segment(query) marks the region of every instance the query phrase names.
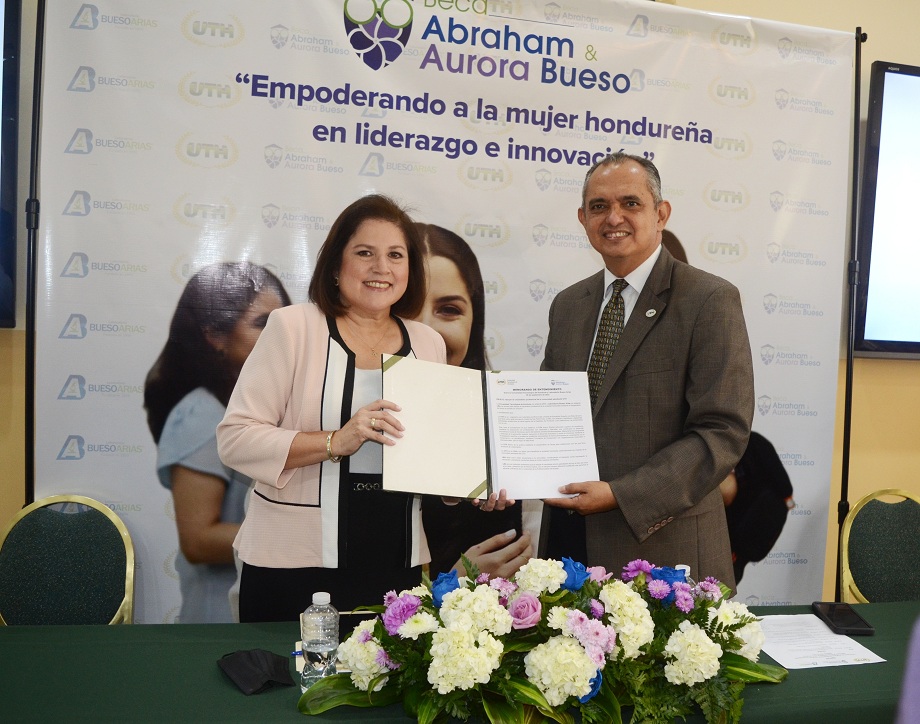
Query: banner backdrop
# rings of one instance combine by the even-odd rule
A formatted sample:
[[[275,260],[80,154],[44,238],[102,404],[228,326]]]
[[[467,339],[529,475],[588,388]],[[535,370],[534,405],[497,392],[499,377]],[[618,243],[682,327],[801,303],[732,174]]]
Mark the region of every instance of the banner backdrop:
[[[58,0],[47,5],[42,109],[35,463],[37,496],[69,491],[99,497],[125,519],[137,546],[137,622],[172,622],[179,607],[172,499],[154,475],[156,451],[142,408],[143,379],[162,348],[178,297],[192,273],[211,262],[249,260],[274,269],[296,303],[304,300],[316,253],[337,213],[360,194],[381,191],[412,207],[416,218],[454,230],[476,250],[485,279],[487,351],[494,369],[536,369],[541,362],[549,303],[559,290],[601,268],[575,217],[585,170],[602,154],[620,149],[654,159],[673,209],[670,223],[692,263],[733,281],[742,292],[755,363],[757,408],[753,427],[773,442],[792,480],[796,506],[770,556],[747,569],[738,594],[748,603],[803,603],[821,596],[844,278],[854,42],[850,34],[625,0],[382,0],[82,2]]]

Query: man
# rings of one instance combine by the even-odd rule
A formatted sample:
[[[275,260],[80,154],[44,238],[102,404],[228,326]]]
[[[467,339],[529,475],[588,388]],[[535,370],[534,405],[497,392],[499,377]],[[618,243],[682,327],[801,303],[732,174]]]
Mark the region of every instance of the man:
[[[598,382],[593,406],[594,430],[601,481],[573,482],[559,489],[576,497],[545,500],[551,511],[544,555],[576,555],[588,565],[601,565],[616,573],[631,560],[642,558],[660,566],[689,565],[693,579],[712,576],[735,588],[725,511],[718,487],[743,454],[750,431],[754,406],[752,358],[738,290],[725,280],[679,262],[660,243],[672,206],[661,198],[660,174],[650,160],[625,154],[612,154],[599,161],[587,174],[578,216],[593,247],[603,258],[605,269],[559,293],[551,306],[543,370],[587,370]],[[621,316],[626,319],[609,360],[591,360],[604,308],[612,297],[615,279],[623,279]]]

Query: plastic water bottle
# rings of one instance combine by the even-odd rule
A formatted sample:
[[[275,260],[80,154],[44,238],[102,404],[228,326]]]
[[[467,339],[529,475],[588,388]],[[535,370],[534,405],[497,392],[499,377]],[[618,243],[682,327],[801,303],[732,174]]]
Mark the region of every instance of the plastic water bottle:
[[[303,663],[301,679],[301,689],[304,693],[308,688],[321,679],[336,674],[336,661],[339,638],[339,613],[330,603],[330,594],[326,592],[315,592],[312,598],[312,605],[305,610],[300,619]]]

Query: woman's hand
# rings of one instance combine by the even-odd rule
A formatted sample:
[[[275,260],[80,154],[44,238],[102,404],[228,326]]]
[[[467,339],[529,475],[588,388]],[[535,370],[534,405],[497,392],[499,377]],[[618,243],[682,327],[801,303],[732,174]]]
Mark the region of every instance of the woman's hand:
[[[332,442],[332,451],[334,455],[353,455],[367,440],[386,445],[395,445],[395,438],[401,438],[405,427],[390,412],[397,412],[402,409],[394,403],[380,399],[358,410],[350,420],[339,430],[335,432]]]
[[[530,535],[527,531],[514,541],[516,531],[512,530],[491,537],[480,543],[470,547],[465,553],[466,557],[482,571],[496,577],[509,578],[532,557],[534,552]],[[453,568],[460,575],[467,575],[461,560],[457,562]]]
[[[472,504],[478,507],[483,511],[488,512],[495,510],[501,511],[515,504],[515,500],[508,498],[505,489],[501,489],[498,494],[493,492],[487,500],[473,499]]]

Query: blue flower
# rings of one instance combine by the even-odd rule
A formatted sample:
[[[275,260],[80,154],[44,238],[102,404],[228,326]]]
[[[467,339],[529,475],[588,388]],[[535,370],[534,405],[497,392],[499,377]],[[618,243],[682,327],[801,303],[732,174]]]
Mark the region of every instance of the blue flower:
[[[443,597],[450,592],[459,588],[458,574],[454,569],[447,573],[440,573],[432,585],[432,594],[433,602],[436,608],[441,608]]]
[[[669,606],[673,603],[675,596],[674,583],[686,583],[686,573],[685,569],[677,569],[670,567],[653,567],[649,575],[652,580],[664,581],[671,586],[671,593],[662,600],[663,605]]]
[[[567,575],[567,580],[561,585],[564,589],[572,591],[577,591],[581,589],[586,580],[590,579],[590,573],[582,563],[574,561],[570,558],[562,557],[563,568]]]
[[[602,669],[598,669],[596,675],[590,680],[591,688],[589,693],[579,698],[579,702],[583,704],[590,700],[599,693],[603,680],[602,673]]]

